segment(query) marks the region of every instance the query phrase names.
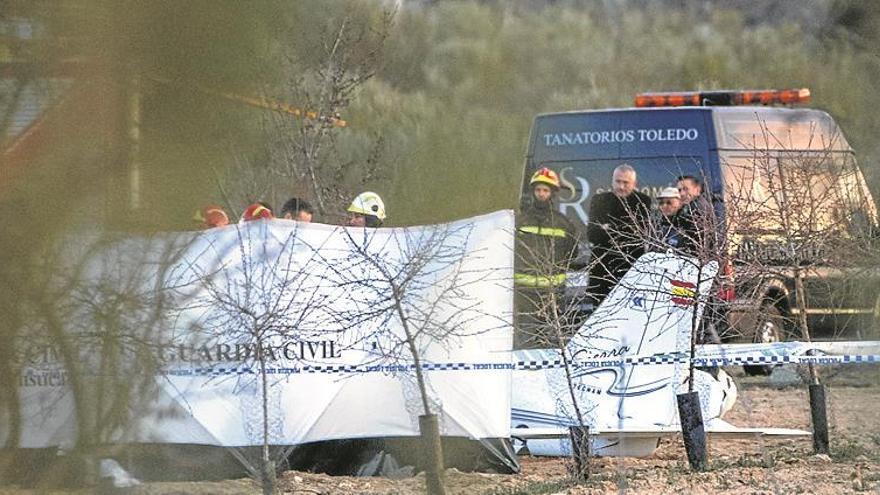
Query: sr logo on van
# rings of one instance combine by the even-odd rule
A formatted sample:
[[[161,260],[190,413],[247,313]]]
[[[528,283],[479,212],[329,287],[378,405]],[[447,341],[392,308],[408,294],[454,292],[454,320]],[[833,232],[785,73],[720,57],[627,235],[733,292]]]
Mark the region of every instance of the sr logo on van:
[[[575,186],[567,176],[571,171],[573,167],[566,167],[560,171],[560,180],[561,184],[568,194],[560,191],[559,212],[566,216],[568,209],[572,209],[585,226],[588,222],[588,217],[583,205],[591,193],[590,183],[584,178],[580,176],[573,177],[578,183],[580,187]],[[580,196],[576,195],[578,190],[580,190]]]

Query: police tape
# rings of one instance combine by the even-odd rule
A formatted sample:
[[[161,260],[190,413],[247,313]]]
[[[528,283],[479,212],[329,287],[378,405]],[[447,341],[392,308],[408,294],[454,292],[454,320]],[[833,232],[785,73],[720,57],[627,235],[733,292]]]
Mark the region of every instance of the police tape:
[[[696,367],[714,367],[752,365],[810,364],[819,365],[860,364],[880,363],[880,355],[831,355],[815,356],[797,355],[766,356],[694,357],[693,362]],[[398,363],[383,364],[311,365],[269,366],[265,369],[267,375],[328,374],[356,375],[368,373],[382,373],[389,374],[414,372],[415,364]],[[564,363],[561,359],[548,360],[519,361],[511,363],[500,362],[480,363],[423,363],[420,368],[424,371],[531,371],[564,368]],[[579,359],[569,363],[572,368],[580,370],[587,368],[618,368],[629,366],[688,364],[692,360],[686,355],[666,355],[636,356],[614,359]],[[215,376],[248,375],[261,373],[256,366],[236,366],[182,367],[165,370],[164,373],[171,376]]]
[[[386,364],[356,364],[334,365],[314,365],[268,366],[264,367],[266,375],[321,374],[331,374],[354,375],[369,373],[382,373],[386,374],[407,373],[415,371],[415,365],[404,363],[388,363]],[[251,365],[227,367],[223,366],[197,367],[181,367],[164,370],[164,374],[172,376],[200,376],[204,375],[215,376],[246,375],[263,373],[256,364]],[[420,368],[424,371],[489,371],[514,370],[516,365],[509,362],[472,363],[423,363]]]
[[[664,355],[635,356],[613,359],[578,359],[570,362],[571,367],[576,369],[589,368],[618,368],[626,366],[653,365],[688,364],[692,361],[695,367],[715,367],[749,365],[806,364],[823,365],[880,363],[880,355],[804,355],[720,356],[716,357],[698,356],[692,359],[685,354],[662,354]],[[517,369],[526,370],[533,370],[559,368],[564,366],[563,360],[557,360],[539,361],[521,361],[515,364]]]

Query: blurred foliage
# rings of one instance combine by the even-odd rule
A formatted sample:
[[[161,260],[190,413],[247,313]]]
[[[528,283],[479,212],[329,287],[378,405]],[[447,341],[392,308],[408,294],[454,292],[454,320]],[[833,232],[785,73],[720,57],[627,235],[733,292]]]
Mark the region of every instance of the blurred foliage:
[[[876,139],[880,123],[869,111],[879,100],[876,72],[880,66],[876,41],[866,40],[875,31],[863,27],[857,43],[849,34],[850,25],[833,17],[821,32],[790,23],[745,23],[743,12],[720,8],[707,13],[659,8],[609,10],[579,5],[546,6],[539,8],[506,7],[500,2],[442,2],[435,6],[402,11],[380,80],[374,81],[357,103],[351,132],[355,133],[365,126],[383,128],[400,161],[388,208],[395,222],[405,224],[447,219],[493,209],[515,207],[529,126],[536,113],[630,106],[636,92],[702,89],[811,87],[814,107],[828,111],[841,125],[860,158],[875,192],[880,190],[880,147]],[[852,15],[862,26],[880,19],[877,9],[864,2],[860,13],[870,10],[872,15]]]
[[[354,173],[378,159],[386,171],[362,186],[386,196],[392,225],[439,221],[516,205],[529,126],[536,113],[630,106],[636,92],[664,90],[811,87],[815,99],[811,106],[827,110],[840,124],[859,155],[874,191],[880,189],[879,144],[880,122],[870,110],[879,101],[877,80],[880,75],[880,10],[875,2],[852,0],[815,0],[817,15],[787,13],[781,3],[762,4],[763,23],[750,2],[714,2],[711,8],[679,7],[676,2],[631,0],[614,2],[476,1],[402,2],[377,76],[365,85],[342,116],[351,125],[334,134],[333,147],[322,158]],[[319,92],[328,34],[354,19],[370,30],[390,3],[357,1],[149,2],[104,0],[88,2],[2,2],[8,17],[34,18],[41,23],[44,43],[34,43],[26,56],[45,64],[70,55],[92,62],[124,96],[133,75],[144,76],[141,156],[145,207],[139,211],[126,210],[125,151],[114,153],[116,179],[107,179],[108,217],[126,216],[136,228],[189,229],[191,212],[204,203],[222,201],[217,185],[238,179],[229,162],[247,163],[268,176],[274,174],[271,148],[278,146],[280,132],[291,132],[257,110],[204,91],[222,91],[248,96],[267,96],[303,106]],[[278,202],[307,188],[286,178],[269,177],[273,190],[269,201]],[[227,204],[235,213],[245,205]],[[364,56],[353,51],[348,60]]]

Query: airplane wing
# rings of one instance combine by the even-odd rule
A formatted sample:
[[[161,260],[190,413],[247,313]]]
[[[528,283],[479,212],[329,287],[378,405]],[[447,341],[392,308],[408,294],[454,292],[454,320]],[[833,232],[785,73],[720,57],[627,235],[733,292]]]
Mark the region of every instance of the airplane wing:
[[[767,427],[741,427],[733,425],[720,418],[714,418],[708,422],[706,429],[707,433],[712,437],[729,439],[763,437],[786,438],[795,438],[808,437],[812,435],[810,432],[796,429]]]
[[[790,438],[799,438],[812,436],[810,432],[802,430],[785,428],[751,427],[738,427],[718,418],[714,418],[706,424],[706,432],[710,437],[728,439],[749,439],[757,437]],[[599,430],[589,429],[590,436],[610,439],[621,438],[637,439],[644,438],[661,438],[681,435],[681,429],[678,425],[669,426],[651,425],[646,427],[625,429],[609,428]],[[560,427],[541,427],[537,428],[512,428],[510,437],[524,440],[568,439],[569,435],[568,429]]]

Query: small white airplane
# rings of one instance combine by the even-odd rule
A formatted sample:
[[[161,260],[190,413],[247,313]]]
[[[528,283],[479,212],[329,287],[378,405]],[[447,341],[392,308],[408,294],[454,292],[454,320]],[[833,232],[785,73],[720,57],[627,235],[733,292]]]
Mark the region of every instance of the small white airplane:
[[[531,455],[558,456],[571,454],[568,426],[578,425],[575,400],[590,434],[591,454],[602,456],[649,456],[658,446],[661,438],[681,434],[675,395],[688,391],[691,329],[696,328],[703,310],[703,294],[708,294],[717,269],[714,262],[699,268],[695,260],[667,253],[647,253],[640,258],[567,344],[564,360],[560,349],[515,350],[511,420],[511,437],[518,448],[526,447]],[[694,363],[703,368],[742,364],[880,362],[880,342],[833,342],[813,343],[787,342],[775,344],[738,344],[697,346]],[[725,438],[740,438],[760,436],[791,437],[809,436],[811,432],[781,428],[741,428],[724,421],[722,416],[732,408],[737,397],[736,384],[722,369],[715,368],[716,374],[694,369],[694,390],[699,392],[701,409],[707,435]],[[566,378],[566,365],[567,360],[571,383]]]

